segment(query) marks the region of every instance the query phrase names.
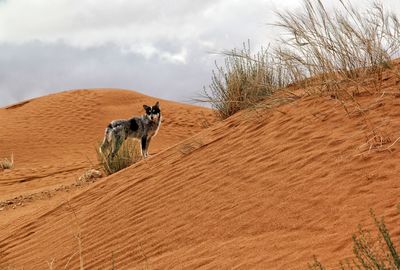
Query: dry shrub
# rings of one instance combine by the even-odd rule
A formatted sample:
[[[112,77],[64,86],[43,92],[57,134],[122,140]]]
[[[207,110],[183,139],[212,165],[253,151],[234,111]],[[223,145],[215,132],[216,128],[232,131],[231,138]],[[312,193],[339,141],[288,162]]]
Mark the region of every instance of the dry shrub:
[[[301,13],[296,13],[288,11],[277,13],[279,20],[275,25],[284,30],[288,37],[280,40],[279,47],[275,49],[276,54],[284,64],[288,71],[293,82],[298,82],[311,77],[319,78],[323,90],[334,92],[338,90],[337,85],[344,81],[353,81],[358,78],[373,75],[380,81],[383,69],[390,67],[390,61],[395,57],[400,56],[400,24],[398,18],[384,9],[383,5],[377,2],[363,12],[356,8],[348,1],[340,1],[340,5],[331,12],[328,11],[321,1],[304,0],[304,7]]]
[[[256,54],[252,54],[250,48],[250,43],[244,44],[241,50],[234,49],[223,53],[226,57],[224,67],[216,65],[216,70],[213,70],[212,77],[212,82],[208,90],[204,88],[203,95],[205,98],[203,101],[209,102],[215,110],[219,118],[224,119],[243,109],[251,107],[263,100],[266,96],[270,96],[278,89],[286,85],[287,83],[283,68],[272,56],[267,49],[262,49]]]
[[[225,66],[217,66],[212,75],[212,82],[208,90],[204,88],[205,101],[210,103],[221,119],[226,118],[240,110],[251,107],[273,93],[291,84],[306,86],[310,84],[318,88],[314,88],[312,94],[328,94],[340,101],[347,99],[353,99],[356,93],[347,91],[349,84],[356,85],[355,89],[370,91],[365,88],[363,79],[367,78],[374,84],[375,90],[379,91],[381,87],[383,70],[391,67],[391,59],[400,56],[400,23],[397,16],[385,10],[382,4],[376,2],[363,11],[354,7],[349,1],[341,0],[340,5],[329,12],[321,1],[304,0],[304,9],[300,12],[285,11],[277,13],[278,21],[273,25],[284,31],[274,48],[262,49],[254,55],[250,52],[250,45],[244,46],[242,50],[235,49],[225,53]]]
[[[8,169],[12,169],[14,165],[13,153],[10,158],[11,159],[5,158],[1,159],[0,162],[0,169],[3,170]]]
[[[142,159],[140,148],[140,146],[136,140],[131,139],[127,139],[122,145],[117,153],[114,157],[107,153],[104,154],[100,152],[99,147],[96,147],[96,149],[98,160],[104,171],[106,175],[110,175],[135,163]]]

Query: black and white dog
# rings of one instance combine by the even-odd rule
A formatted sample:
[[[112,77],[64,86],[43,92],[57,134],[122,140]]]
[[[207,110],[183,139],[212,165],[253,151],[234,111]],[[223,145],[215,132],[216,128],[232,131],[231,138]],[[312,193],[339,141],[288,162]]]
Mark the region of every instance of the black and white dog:
[[[106,128],[104,138],[99,151],[104,154],[105,149],[109,149],[112,158],[115,156],[124,141],[128,138],[134,138],[139,140],[141,144],[141,151],[142,157],[146,158],[148,155],[148,148],[152,138],[156,135],[160,127],[162,117],[158,100],[154,106],[143,105],[145,112],[142,116],[129,119],[115,120],[110,123]]]

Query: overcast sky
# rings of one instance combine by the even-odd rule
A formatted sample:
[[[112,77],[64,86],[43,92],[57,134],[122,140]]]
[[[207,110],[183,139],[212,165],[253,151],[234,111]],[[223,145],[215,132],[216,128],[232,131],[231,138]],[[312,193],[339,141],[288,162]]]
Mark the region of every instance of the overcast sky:
[[[301,7],[301,0],[178,0],[170,1],[156,0],[0,0],[0,107],[27,99],[63,90],[89,88],[120,88],[136,90],[149,95],[185,102],[194,97],[210,82],[211,71],[218,56],[209,53],[240,47],[243,42],[250,39],[253,49],[277,39],[277,31],[266,24],[275,22],[274,11]],[[397,0],[383,0],[393,8],[400,8]],[[338,2],[338,0],[325,1],[325,3]],[[368,1],[356,1],[364,3]]]

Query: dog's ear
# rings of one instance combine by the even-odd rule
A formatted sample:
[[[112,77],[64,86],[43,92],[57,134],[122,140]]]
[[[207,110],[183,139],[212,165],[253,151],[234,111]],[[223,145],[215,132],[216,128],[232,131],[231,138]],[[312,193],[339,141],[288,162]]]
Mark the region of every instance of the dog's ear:
[[[160,108],[160,104],[159,101],[157,101],[154,107]]]
[[[151,106],[143,105],[144,110],[148,110],[150,107]]]

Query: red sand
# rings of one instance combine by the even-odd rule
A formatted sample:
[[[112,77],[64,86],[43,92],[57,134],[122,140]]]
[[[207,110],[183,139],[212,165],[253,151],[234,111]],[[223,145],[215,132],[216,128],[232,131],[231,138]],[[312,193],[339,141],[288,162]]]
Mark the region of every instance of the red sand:
[[[162,101],[165,120],[158,136],[150,150],[151,157],[68,196],[36,201],[25,207],[0,211],[0,267],[12,267],[28,269],[48,269],[47,262],[54,258],[55,269],[63,268],[71,257],[68,268],[79,269],[79,250],[76,236],[80,231],[85,269],[111,269],[112,263],[119,269],[305,269],[315,253],[327,267],[337,266],[339,260],[352,255],[351,234],[357,231],[357,224],[372,225],[368,209],[373,208],[379,216],[384,215],[388,226],[396,238],[399,234],[396,206],[400,189],[399,175],[400,145],[395,143],[389,151],[368,150],[364,144],[372,131],[366,127],[364,118],[358,113],[349,118],[338,101],[324,97],[307,97],[282,106],[277,110],[244,111],[203,131],[199,120],[204,116],[212,123],[210,110],[170,102]],[[18,108],[0,110],[0,120],[7,127],[0,130],[1,154],[14,152],[16,169],[0,174],[0,197],[5,198],[10,194],[25,193],[73,180],[79,171],[91,166],[84,155],[95,161],[93,144],[102,137],[104,125],[113,118],[126,117],[140,112],[142,103],[153,99],[129,92],[111,91],[74,91],[36,99]],[[393,142],[400,136],[400,99],[392,95],[358,97],[358,101],[366,107],[372,104],[373,110],[366,112],[369,122]],[[393,77],[385,81],[383,88],[387,91],[399,93],[399,80]],[[40,174],[46,175],[20,184],[17,179]],[[380,149],[390,146],[390,142]]]

